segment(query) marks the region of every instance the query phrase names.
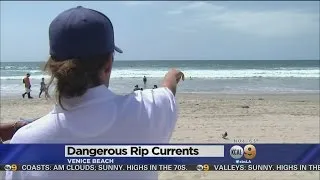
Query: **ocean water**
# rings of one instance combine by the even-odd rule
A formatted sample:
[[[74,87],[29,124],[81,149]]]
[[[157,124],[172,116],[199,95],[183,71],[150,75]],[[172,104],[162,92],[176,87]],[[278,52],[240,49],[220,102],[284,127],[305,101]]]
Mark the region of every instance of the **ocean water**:
[[[111,77],[110,88],[116,93],[123,94],[130,93],[136,84],[145,88],[152,88],[154,84],[159,85],[166,72],[171,68],[177,68],[184,72],[186,77],[185,81],[179,86],[179,92],[206,93],[263,93],[300,92],[305,93],[312,92],[319,92],[319,61],[259,61],[199,61],[195,60],[193,61],[115,61]],[[41,70],[45,62],[1,62],[1,96],[21,96],[24,90],[24,86],[22,83],[22,79],[27,72],[31,73],[32,93],[34,97],[39,91],[41,78],[44,77],[47,81],[49,77]],[[142,78],[144,76],[148,77],[147,87],[143,86]]]

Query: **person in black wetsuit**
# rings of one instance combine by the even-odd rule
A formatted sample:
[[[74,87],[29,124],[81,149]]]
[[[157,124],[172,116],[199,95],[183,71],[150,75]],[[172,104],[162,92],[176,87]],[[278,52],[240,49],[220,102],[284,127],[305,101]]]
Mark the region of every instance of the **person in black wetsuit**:
[[[146,88],[147,79],[145,75],[143,78],[144,88]]]

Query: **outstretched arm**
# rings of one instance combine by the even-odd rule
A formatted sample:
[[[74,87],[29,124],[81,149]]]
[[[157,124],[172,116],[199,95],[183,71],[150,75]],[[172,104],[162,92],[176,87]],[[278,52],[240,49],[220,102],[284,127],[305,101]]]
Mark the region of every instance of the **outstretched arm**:
[[[178,84],[181,79],[184,81],[184,74],[180,71],[175,69],[171,69],[165,76],[163,82],[163,87],[168,87],[166,88],[170,89],[174,96],[176,93],[176,89]]]

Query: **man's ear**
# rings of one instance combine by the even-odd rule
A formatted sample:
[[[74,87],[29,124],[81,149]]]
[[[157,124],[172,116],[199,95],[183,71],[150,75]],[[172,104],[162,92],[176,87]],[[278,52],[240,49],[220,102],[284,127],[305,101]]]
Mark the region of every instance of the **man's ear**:
[[[108,58],[108,59],[105,64],[103,70],[104,68],[104,73],[108,74],[111,73],[113,62],[113,54],[111,54]]]

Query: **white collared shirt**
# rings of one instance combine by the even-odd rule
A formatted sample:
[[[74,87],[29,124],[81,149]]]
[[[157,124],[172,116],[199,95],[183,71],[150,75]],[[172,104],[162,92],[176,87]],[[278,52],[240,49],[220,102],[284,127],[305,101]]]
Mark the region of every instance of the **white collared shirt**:
[[[74,98],[69,100],[65,100],[63,105],[68,111],[63,110],[60,106],[56,105],[50,113],[36,121],[23,127],[16,132],[10,143],[71,143],[75,144],[79,143],[83,144],[88,143],[92,144],[96,143],[105,144],[118,144],[125,143],[130,144],[165,143],[169,142],[177,120],[177,114],[175,98],[171,91],[167,88],[148,89],[141,91],[136,91],[128,95],[122,96],[113,93],[103,85],[90,89],[80,98]],[[157,172],[91,172],[87,171],[77,172],[62,172],[34,171],[24,172],[7,172],[6,176],[6,180],[29,180],[40,179],[44,180],[51,179],[117,179],[137,179],[141,180],[146,179],[157,179],[158,175]]]

